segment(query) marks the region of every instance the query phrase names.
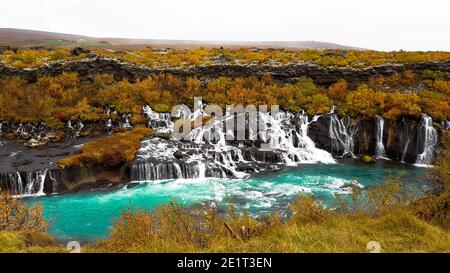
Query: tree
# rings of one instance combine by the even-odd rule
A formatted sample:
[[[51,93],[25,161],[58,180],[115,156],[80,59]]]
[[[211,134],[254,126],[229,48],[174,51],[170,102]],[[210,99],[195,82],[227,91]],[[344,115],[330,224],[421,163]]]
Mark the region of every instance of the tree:
[[[359,115],[363,115],[369,117],[373,117],[376,115],[381,113],[381,109],[384,104],[385,94],[381,92],[376,92],[369,88],[367,85],[363,84],[358,87],[357,90],[349,93],[346,98],[346,109],[350,115],[355,116]]]
[[[342,79],[328,87],[328,95],[331,99],[341,101],[345,101],[348,91],[348,82]]]
[[[401,93],[397,91],[397,92],[392,93],[387,97],[386,102],[384,109],[384,117],[388,119],[392,119],[394,120],[403,115],[419,117],[422,111],[418,103],[419,103],[420,99],[418,95],[414,93]]]

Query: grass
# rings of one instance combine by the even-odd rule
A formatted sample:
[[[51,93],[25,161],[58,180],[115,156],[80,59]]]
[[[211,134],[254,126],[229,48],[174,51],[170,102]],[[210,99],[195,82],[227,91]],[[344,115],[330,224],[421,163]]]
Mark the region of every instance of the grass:
[[[213,251],[226,252],[325,252],[367,252],[367,242],[376,241],[381,244],[383,252],[450,252],[450,234],[419,219],[407,212],[397,211],[380,217],[360,216],[333,216],[321,223],[302,225],[283,225],[266,235],[254,239],[245,244],[237,244],[233,241],[229,244],[214,246]]]
[[[109,238],[98,242],[86,250],[90,252],[246,252],[250,252],[341,253],[368,252],[367,245],[370,241],[375,241],[380,243],[383,252],[450,252],[450,233],[417,217],[408,209],[404,207],[399,207],[378,215],[373,215],[362,213],[339,214],[325,209],[326,213],[313,221],[296,221],[291,219],[286,221],[278,221],[275,217],[263,221],[249,217],[244,214],[238,217],[218,216],[215,211],[203,212],[201,216],[193,216],[186,211],[179,213],[176,203],[163,206],[151,213],[139,211],[135,212],[124,212],[111,231]],[[301,202],[310,203],[304,197],[300,197]]]
[[[38,41],[38,44],[42,46],[49,46],[53,47],[58,46],[101,46],[110,45],[110,43],[102,41],[92,40],[77,40],[55,39],[44,39]]]
[[[77,154],[61,160],[58,163],[61,168],[86,167],[99,165],[104,166],[116,166],[134,160],[137,152],[141,145],[141,141],[144,137],[152,135],[154,133],[152,129],[146,128],[137,128],[133,130],[119,133],[96,140],[83,145]]]
[[[31,232],[17,231],[0,231],[0,253],[46,253],[67,252],[63,247],[55,243],[54,239],[46,233]]]

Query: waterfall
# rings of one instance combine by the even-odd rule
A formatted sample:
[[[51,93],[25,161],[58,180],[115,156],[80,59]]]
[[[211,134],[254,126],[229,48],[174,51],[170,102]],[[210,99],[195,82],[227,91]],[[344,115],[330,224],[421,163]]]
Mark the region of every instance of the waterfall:
[[[161,113],[153,111],[150,106],[146,105],[143,108],[144,115],[147,117],[148,121],[148,127],[154,129],[159,132],[165,132],[172,131],[173,129],[173,122],[172,122],[170,113]]]
[[[406,154],[407,154],[410,143],[414,136],[415,135],[411,133],[408,126],[406,124],[406,119],[404,116],[402,119],[403,124],[406,126],[406,135],[408,136],[405,142],[402,153],[401,162],[405,162]]]
[[[45,195],[44,191],[44,187],[48,171],[48,168],[43,170],[35,171],[21,173],[17,172],[9,173],[4,173],[0,174],[1,188],[6,191],[11,193],[14,197],[29,197],[40,196]],[[57,182],[53,178],[52,183]]]
[[[315,144],[312,139],[308,135],[308,126],[313,122],[317,121],[319,116],[314,116],[311,122],[309,122],[309,117],[302,112],[299,114],[300,126],[297,137],[299,141],[297,146],[299,155],[298,156],[301,162],[310,162],[335,163],[335,161],[330,153],[324,150],[316,148]]]
[[[330,116],[329,135],[332,140],[332,151],[338,151],[342,150],[341,156],[348,156],[355,157],[354,152],[354,135],[358,132],[359,128],[358,126],[352,126],[351,119],[348,115],[341,119],[333,112],[329,114]],[[356,125],[359,121],[359,119],[356,119]]]
[[[376,158],[387,158],[386,151],[385,153],[385,148],[383,142],[384,124],[385,122],[383,118],[377,115],[375,116],[376,124],[376,141],[375,154]]]
[[[438,142],[438,135],[437,131],[433,126],[433,122],[431,117],[425,114],[423,114],[421,118],[420,124],[418,125],[417,132],[417,136],[418,142],[422,142],[423,146],[423,152],[417,156],[416,165],[431,165],[433,158],[434,149]]]
[[[73,126],[71,120],[68,120],[66,124],[66,128],[71,132],[72,132],[74,137],[79,137],[82,129],[84,128],[84,125],[82,121],[80,120],[77,121],[77,124],[75,129]]]
[[[442,121],[441,124],[442,128],[444,128],[446,130],[450,130],[450,121]],[[1,126],[0,124],[0,128],[1,130]],[[0,131],[0,135],[1,137],[1,133]]]
[[[187,135],[184,141],[174,139],[150,138],[143,141],[131,168],[131,180],[137,181],[162,180],[184,178],[226,177],[243,178],[248,176],[247,171],[259,171],[274,168],[278,168],[277,165],[295,165],[299,163],[336,163],[331,155],[326,151],[316,148],[314,143],[308,135],[309,118],[302,112],[296,115],[288,112],[279,112],[273,116],[268,113],[259,112],[255,114],[257,121],[250,119],[249,113],[233,113],[227,112],[224,117],[209,117],[211,122],[192,129]],[[168,131],[173,130],[173,123],[169,114],[156,112],[146,105],[143,110],[148,119],[148,126],[160,131]],[[235,128],[228,128],[230,123],[236,123],[236,121],[246,123],[245,134],[252,141],[236,139]],[[204,116],[203,106],[200,104],[193,113],[183,110],[178,116],[188,117],[191,122]],[[251,124],[258,121],[260,125],[259,132],[253,132]],[[262,140],[261,148],[257,148],[256,140]],[[231,134],[234,138],[230,139]]]
[[[131,114],[123,114],[122,117],[122,121],[120,123],[120,127],[128,129],[132,128],[131,123],[130,125],[129,119],[131,118]]]
[[[42,170],[34,172],[28,172],[26,177],[27,177],[26,187],[23,196],[39,196],[44,195],[44,185],[48,169],[44,169],[46,170]]]

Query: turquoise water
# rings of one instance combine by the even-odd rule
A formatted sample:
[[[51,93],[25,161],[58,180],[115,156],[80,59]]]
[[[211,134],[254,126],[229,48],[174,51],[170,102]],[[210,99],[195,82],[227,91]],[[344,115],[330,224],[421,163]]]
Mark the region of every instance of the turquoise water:
[[[427,189],[429,184],[424,182],[424,169],[404,164],[394,164],[389,162],[373,165],[354,163],[323,165],[322,164],[304,165],[262,175],[256,175],[244,180],[220,179],[195,179],[133,184],[111,191],[103,191],[47,196],[31,199],[26,202],[39,202],[44,208],[44,215],[52,224],[50,232],[59,239],[64,240],[74,239],[83,240],[91,240],[106,236],[109,228],[121,211],[131,206],[149,210],[159,204],[175,199],[186,204],[191,204],[209,200],[215,200],[223,203],[230,200],[240,208],[246,208],[252,213],[259,213],[285,209],[287,204],[301,192],[308,192],[332,208],[334,194],[350,194],[349,189],[342,188],[343,184],[352,183],[362,185],[366,188],[383,182],[387,176],[403,173],[402,180],[414,191],[420,193]]]

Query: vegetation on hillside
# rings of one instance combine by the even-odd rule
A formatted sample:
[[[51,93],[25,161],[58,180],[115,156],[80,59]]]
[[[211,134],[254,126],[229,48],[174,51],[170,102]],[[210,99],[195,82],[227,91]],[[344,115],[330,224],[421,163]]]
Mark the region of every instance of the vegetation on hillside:
[[[173,106],[183,103],[193,108],[193,97],[202,96],[205,103],[222,106],[237,104],[271,105],[278,104],[284,110],[298,111],[303,108],[310,116],[330,111],[332,105],[338,106],[341,114],[369,116],[380,115],[388,119],[395,119],[403,115],[418,116],[425,112],[437,121],[450,120],[450,75],[437,72],[425,71],[419,74],[408,72],[387,77],[375,78],[358,85],[350,85],[343,79],[329,86],[317,86],[311,79],[303,77],[293,84],[282,84],[275,81],[268,75],[261,77],[242,77],[234,78],[220,77],[203,84],[197,77],[180,78],[170,74],[154,75],[132,83],[126,80],[116,82],[111,75],[94,75],[92,82],[81,82],[76,73],[64,73],[55,77],[45,76],[39,77],[36,83],[28,83],[18,78],[7,78],[0,80],[0,120],[12,123],[24,123],[29,122],[34,124],[45,123],[49,128],[61,129],[68,120],[80,120],[87,122],[110,119],[118,120],[117,112],[133,114],[130,121],[133,125],[145,125],[146,121],[141,109],[146,103],[159,112],[170,112]],[[115,111],[105,112],[106,107]]]
[[[243,48],[239,49],[224,49],[214,48],[210,49],[202,48],[187,50],[162,50],[147,48],[142,50],[128,51],[116,51],[99,49],[92,52],[98,55],[121,59],[137,65],[145,65],[149,67],[184,67],[194,65],[208,65],[216,63],[237,64],[264,64],[277,65],[300,62],[314,63],[323,66],[337,66],[366,67],[389,63],[414,63],[427,61],[450,60],[450,52],[442,52],[438,51],[432,52],[406,51],[386,52],[367,50],[320,50],[314,49],[296,50]],[[51,61],[61,60],[68,61],[87,57],[83,54],[78,56],[71,56],[68,49],[49,50],[44,49],[34,50],[21,49],[17,52],[7,51],[0,55],[0,62],[9,66],[21,68],[30,67],[38,67]],[[65,40],[43,41],[43,45],[57,45],[58,43],[67,44]],[[91,45],[88,40],[85,45]]]

